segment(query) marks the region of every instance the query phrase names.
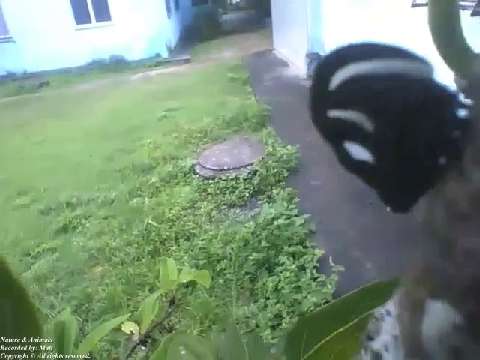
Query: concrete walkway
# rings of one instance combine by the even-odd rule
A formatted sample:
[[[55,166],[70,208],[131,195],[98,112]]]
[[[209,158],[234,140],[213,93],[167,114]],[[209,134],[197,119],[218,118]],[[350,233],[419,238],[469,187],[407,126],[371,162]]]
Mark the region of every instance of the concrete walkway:
[[[272,124],[282,139],[290,144],[299,145],[301,160],[298,172],[291,177],[290,184],[299,191],[301,210],[311,215],[317,229],[315,240],[319,247],[325,249],[337,264],[345,266],[346,270],[341,276],[337,292],[341,295],[371,281],[391,278],[406,270],[420,252],[420,246],[425,250],[426,245],[421,242],[421,230],[418,222],[412,215],[402,216],[390,214],[377,198],[375,193],[350,174],[340,167],[330,149],[317,133],[310,120],[308,109],[308,82],[299,78],[287,65],[270,51],[263,51],[252,55],[247,60],[253,86],[258,98],[272,107]]]

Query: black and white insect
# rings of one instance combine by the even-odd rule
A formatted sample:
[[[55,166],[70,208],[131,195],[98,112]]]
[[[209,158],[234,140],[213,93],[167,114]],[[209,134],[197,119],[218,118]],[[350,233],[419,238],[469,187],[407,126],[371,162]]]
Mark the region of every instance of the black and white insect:
[[[377,192],[382,201],[394,212],[408,212],[417,201],[441,179],[451,165],[461,160],[466,137],[470,126],[470,102],[461,95],[435,81],[433,68],[425,59],[407,50],[389,45],[370,43],[362,43],[342,47],[325,56],[316,67],[312,81],[310,102],[312,119],[316,127],[333,149],[339,161],[346,169],[359,177]]]

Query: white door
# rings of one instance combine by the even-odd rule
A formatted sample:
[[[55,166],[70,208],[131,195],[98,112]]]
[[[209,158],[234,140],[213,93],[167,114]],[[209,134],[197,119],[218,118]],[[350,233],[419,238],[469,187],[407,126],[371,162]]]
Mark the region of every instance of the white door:
[[[275,50],[283,57],[296,67],[304,74],[306,73],[306,56],[308,49],[308,4],[310,0],[272,0],[272,17],[273,37]]]

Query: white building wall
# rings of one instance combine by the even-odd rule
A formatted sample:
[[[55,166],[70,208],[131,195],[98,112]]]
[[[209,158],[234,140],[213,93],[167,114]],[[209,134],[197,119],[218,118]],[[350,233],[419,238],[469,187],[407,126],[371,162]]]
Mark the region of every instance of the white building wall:
[[[305,56],[308,49],[308,4],[310,0],[272,0],[272,22],[274,47],[280,56],[284,58],[288,61],[302,73],[306,72]]]
[[[173,0],[109,0],[112,22],[83,29],[76,26],[69,0],[0,0],[1,7],[12,38],[11,42],[0,42],[0,75],[9,72],[31,72],[83,65],[95,59],[106,58],[112,55],[120,55],[129,60],[136,60],[157,55],[168,56],[168,47],[173,47],[177,42],[183,25],[191,20],[193,11],[190,0],[180,0],[180,9],[176,12]],[[167,17],[165,1],[170,1],[172,10],[171,19]]]
[[[272,19],[275,49],[292,63],[302,68],[307,52],[312,51],[325,54],[338,47],[357,42],[368,41],[387,43],[403,47],[415,52],[424,57],[434,65],[437,79],[448,86],[454,87],[454,75],[439,55],[432,40],[428,25],[427,7],[411,8],[412,0],[276,0],[272,0]],[[474,49],[480,52],[480,17],[470,17],[470,11],[461,11],[462,22],[467,39]]]
[[[347,44],[362,41],[371,41],[387,43],[403,47],[413,51],[422,56],[432,63],[435,69],[437,79],[448,86],[454,87],[454,75],[437,52],[430,33],[428,23],[428,9],[424,7],[411,8],[412,0],[353,0],[345,1],[323,0],[311,0],[315,1],[322,1],[322,11],[324,15],[315,25],[321,28],[323,36],[323,46],[326,52]],[[480,18],[470,16],[470,11],[462,11],[461,15],[465,33],[468,40],[475,49],[480,50]]]

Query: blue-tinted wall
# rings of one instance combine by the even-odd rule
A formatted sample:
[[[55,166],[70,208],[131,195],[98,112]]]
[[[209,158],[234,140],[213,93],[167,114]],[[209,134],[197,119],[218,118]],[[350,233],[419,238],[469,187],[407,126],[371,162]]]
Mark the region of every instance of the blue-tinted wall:
[[[8,72],[31,72],[83,65],[95,59],[106,58],[112,55],[120,55],[129,60],[136,60],[157,55],[168,56],[168,47],[174,47],[178,40],[183,26],[191,21],[194,10],[191,6],[191,0],[180,0],[180,9],[175,11],[175,0],[109,0],[112,22],[101,26],[94,26],[81,30],[76,26],[69,0],[0,0],[5,18],[14,42],[0,43],[0,74]],[[171,1],[172,15],[170,20],[167,16],[165,1]]]

